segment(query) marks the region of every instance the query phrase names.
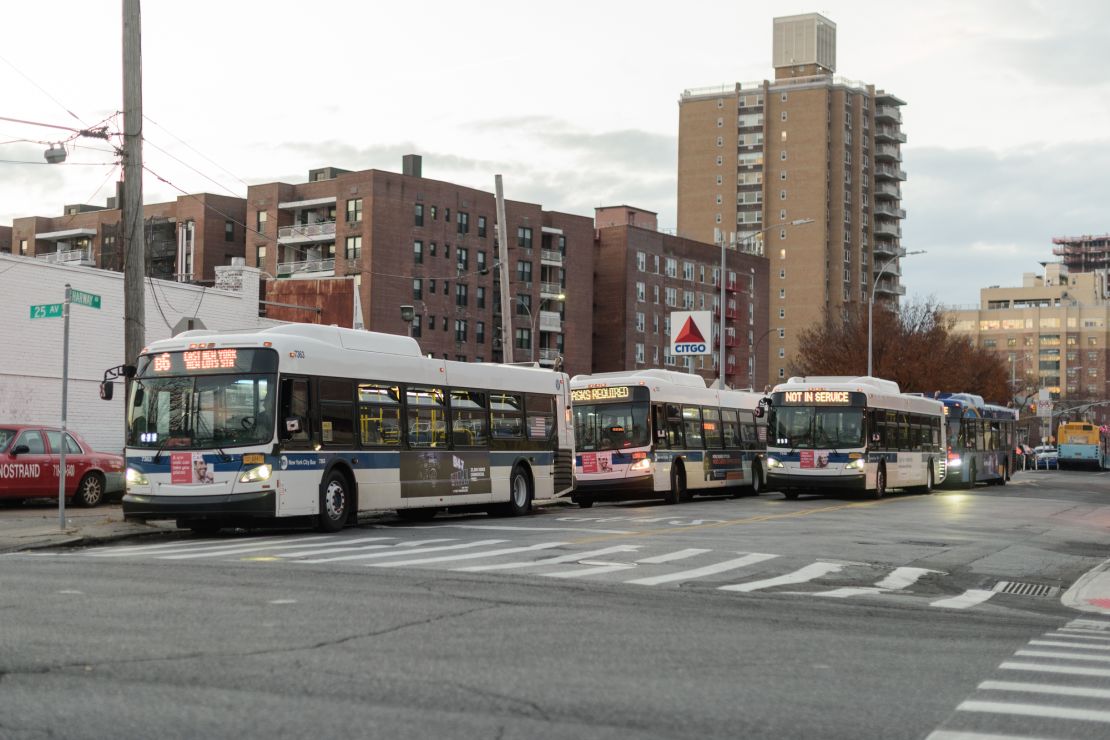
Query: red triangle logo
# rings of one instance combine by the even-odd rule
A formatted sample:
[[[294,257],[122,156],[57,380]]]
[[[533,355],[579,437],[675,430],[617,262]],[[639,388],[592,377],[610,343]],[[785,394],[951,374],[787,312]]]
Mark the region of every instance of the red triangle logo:
[[[691,317],[688,317],[675,340],[675,344],[682,343],[704,343],[706,341]]]

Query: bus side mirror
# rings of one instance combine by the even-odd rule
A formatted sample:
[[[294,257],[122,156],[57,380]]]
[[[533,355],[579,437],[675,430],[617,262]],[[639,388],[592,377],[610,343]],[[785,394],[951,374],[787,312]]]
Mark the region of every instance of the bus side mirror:
[[[99,395],[102,400],[111,401],[113,397],[114,382],[110,381],[104,381],[100,384],[99,391]]]
[[[133,403],[133,406],[138,407],[142,406],[145,396],[145,392],[144,388],[140,385],[135,391]]]

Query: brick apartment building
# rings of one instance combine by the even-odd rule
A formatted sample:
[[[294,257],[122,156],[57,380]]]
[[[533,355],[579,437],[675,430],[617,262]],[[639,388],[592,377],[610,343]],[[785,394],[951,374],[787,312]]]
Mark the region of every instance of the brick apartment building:
[[[906,292],[900,283],[901,235],[901,183],[906,177],[901,167],[901,100],[870,85],[835,77],[836,25],[817,13],[774,19],[773,60],[775,80],[684,90],[679,102],[678,235],[768,256],[771,278],[768,304],[770,339],[766,344],[772,382],[784,379],[801,331],[826,317],[866,308],[870,298],[895,300]],[[789,222],[813,218],[813,223],[793,227]]]
[[[180,196],[173,202],[143,205],[147,261],[146,272],[151,277],[167,280],[210,283],[215,280],[215,267],[230,264],[233,257],[243,257],[245,248],[244,229],[246,200],[234,197],[202,193]],[[120,234],[120,212],[117,198],[110,198],[106,207],[81,204],[64,206],[62,216],[50,217],[33,216],[14,219],[8,249],[0,249],[21,256],[36,257],[52,263],[94,267],[117,271],[123,270],[123,246]]]
[[[596,264],[594,281],[595,303],[593,334],[595,372],[656,368],[692,370],[712,382],[717,378],[718,355],[680,358],[668,354],[671,311],[708,310],[714,311],[714,347],[719,349],[718,325],[720,314],[720,247],[658,232],[655,213],[625,206],[596,209]],[[768,334],[767,310],[768,262],[764,257],[726,249],[725,311],[726,385],[761,389],[767,382],[767,363],[755,353]]]
[[[349,171],[331,167],[312,170],[305,184],[269,183],[249,187],[246,222],[252,231],[247,239],[247,262],[271,276],[267,290],[266,316],[285,320],[312,321],[299,306],[321,305],[328,312],[329,299],[359,307],[363,328],[397,334],[412,332],[426,353],[462,361],[502,360],[500,282],[495,234],[496,206],[494,194],[423,177],[421,157],[406,155],[401,174],[379,170]],[[593,322],[593,223],[590,218],[544,210],[540,205],[506,200],[512,333],[513,361],[536,361],[550,367],[559,362],[570,373],[587,373],[592,367],[591,327]],[[340,289],[332,290],[330,299],[322,286],[343,278],[354,292],[353,301]],[[401,305],[413,305],[416,315],[410,327],[401,317]],[[306,279],[319,284],[306,290],[294,283]],[[305,297],[314,293],[321,298],[315,304]]]

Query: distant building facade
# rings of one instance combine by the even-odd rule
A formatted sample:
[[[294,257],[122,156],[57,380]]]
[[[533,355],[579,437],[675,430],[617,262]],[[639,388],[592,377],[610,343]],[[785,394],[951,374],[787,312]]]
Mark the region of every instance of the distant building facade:
[[[698,373],[711,382],[717,380],[721,276],[721,247],[658,232],[654,213],[625,205],[596,209],[596,263],[594,274],[593,371],[598,372],[660,368],[684,370]],[[764,257],[726,249],[725,302],[725,382],[727,386],[762,388],[767,382],[767,365],[756,351],[767,336],[768,261]],[[714,317],[713,355],[682,358],[669,355],[671,311],[712,310]]]
[[[1110,235],[1093,236],[1086,235],[1073,237],[1057,237],[1053,239],[1053,255],[1060,257],[1067,270],[1072,273],[1097,271],[1110,269]]]
[[[725,243],[740,251],[767,256],[770,266],[769,325],[772,330],[767,346],[772,383],[785,378],[801,332],[824,318],[866,308],[870,299],[895,300],[906,292],[901,282],[901,222],[906,215],[901,206],[902,158],[901,99],[871,85],[835,77],[836,24],[813,13],[774,19],[773,59],[775,80],[684,90],[679,102],[678,235],[709,244]],[[813,219],[813,223],[791,227],[792,220]]]
[[[329,294],[360,308],[363,328],[397,334],[412,333],[425,353],[460,361],[501,361],[504,341],[511,343],[514,361],[535,361],[576,373],[588,373],[592,365],[593,279],[593,222],[589,218],[545,210],[539,205],[506,200],[511,336],[501,338],[501,288],[496,241],[496,206],[494,194],[423,177],[420,156],[406,155],[401,173],[377,170],[351,171],[328,167],[311,171],[306,184],[268,183],[249,187],[246,221],[250,229],[246,259],[273,282],[349,278],[354,295],[348,300],[346,290],[317,290],[322,310],[337,310],[327,304]],[[315,322],[314,314],[267,303],[267,317]],[[285,285],[267,286],[267,302],[313,305],[306,297],[291,301]],[[402,320],[400,305],[413,305],[415,313],[411,326]]]
[[[979,308],[950,311],[955,333],[965,334],[978,346],[997,353],[1011,371],[1018,391],[1045,388],[1057,399],[1106,399],[1108,388],[1108,347],[1110,343],[1110,304],[1105,273],[1099,272],[1070,273],[1063,263],[1048,263],[1042,276],[1026,272],[1020,287],[990,287],[982,289]]]

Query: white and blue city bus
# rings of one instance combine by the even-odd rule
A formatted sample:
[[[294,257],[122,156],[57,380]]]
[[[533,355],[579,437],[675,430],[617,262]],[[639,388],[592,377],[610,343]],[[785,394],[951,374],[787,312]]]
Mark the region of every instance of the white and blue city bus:
[[[936,392],[933,396],[944,404],[946,427],[946,470],[945,487],[974,488],[979,481],[991,485],[1005,485],[1014,470],[1015,426],[1018,416],[1016,409],[986,403],[980,395],[965,393]]]
[[[576,485],[572,500],[587,509],[596,501],[629,500],[660,498],[671,504],[689,500],[694,494],[751,491],[757,493],[764,487],[761,460],[765,437],[754,415],[763,394],[707,388],[701,376],[658,369],[575,376],[571,381],[576,449],[575,469]]]
[[[917,394],[902,394],[896,382],[869,377],[830,376],[826,377],[796,377],[775,387],[770,395],[766,460],[768,485],[782,491],[789,500],[803,492],[827,490],[858,491],[880,499],[890,488],[908,488],[927,493],[944,478],[943,403]]]
[[[358,512],[396,509],[404,518],[430,518],[440,507],[482,507],[495,514],[518,515],[529,511],[533,501],[569,493],[572,487],[573,444],[568,376],[536,367],[446,361],[424,357],[413,338],[317,325],[291,324],[255,331],[220,333],[193,331],[151,344],[139,357],[128,404],[126,493],[122,503],[124,515],[137,519],[171,519],[194,531],[214,531],[224,526],[296,517],[313,517],[321,531],[336,531],[357,520]]]

